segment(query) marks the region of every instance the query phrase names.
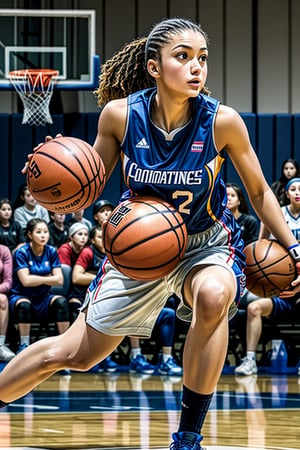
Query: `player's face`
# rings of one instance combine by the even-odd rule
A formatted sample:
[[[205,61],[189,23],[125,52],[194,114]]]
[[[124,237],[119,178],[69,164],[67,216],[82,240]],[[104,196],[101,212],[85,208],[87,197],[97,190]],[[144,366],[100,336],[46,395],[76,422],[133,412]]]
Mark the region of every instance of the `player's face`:
[[[47,243],[49,239],[49,232],[48,227],[46,224],[42,223],[38,223],[34,228],[32,232],[33,233],[29,233],[29,237],[32,242],[36,245],[41,246],[45,246]]]
[[[102,230],[97,230],[99,229],[95,230],[95,235],[93,239],[92,240],[93,245],[103,253],[105,253],[105,250],[103,245],[102,234]]]
[[[88,240],[88,231],[85,229],[80,229],[82,230],[78,230],[72,237],[72,241],[74,245],[78,248],[82,248],[87,244]]]
[[[291,205],[299,209],[300,205],[300,182],[294,182],[289,188],[287,192],[287,196],[290,200]]]
[[[208,54],[206,41],[203,34],[189,30],[176,35],[161,51],[161,63],[158,68],[159,75],[157,79],[158,86],[166,88],[172,91],[172,94],[183,95],[189,97],[196,97],[201,91],[205,84],[207,76],[207,60]]]
[[[227,208],[230,210],[235,210],[239,208],[240,202],[239,198],[236,192],[232,187],[229,187],[225,190],[227,190]]]
[[[297,174],[297,170],[294,165],[293,163],[289,162],[285,164],[283,170],[284,176],[288,179],[290,179],[296,176]]]
[[[101,225],[107,220],[110,215],[112,211],[112,208],[109,206],[103,206],[94,216],[95,220]]]
[[[0,221],[6,221],[10,219],[12,215],[12,209],[9,203],[3,203],[0,209]]]

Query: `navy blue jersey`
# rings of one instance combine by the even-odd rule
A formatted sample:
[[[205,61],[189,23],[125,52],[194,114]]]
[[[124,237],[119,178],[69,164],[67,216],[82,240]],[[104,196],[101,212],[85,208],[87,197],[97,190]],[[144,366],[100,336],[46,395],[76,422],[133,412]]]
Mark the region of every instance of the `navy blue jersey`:
[[[128,97],[128,116],[125,136],[121,145],[122,155],[124,180],[130,191],[123,195],[122,200],[135,195],[148,195],[158,197],[174,205],[183,217],[190,235],[208,229],[215,221],[221,217],[226,205],[226,188],[220,174],[224,158],[215,148],[213,133],[214,122],[219,105],[219,101],[201,94],[196,99],[191,99],[192,105],[192,118],[186,125],[167,136],[152,122],[150,114],[152,102],[156,93],[156,87],[134,93]]]
[[[46,276],[51,274],[53,269],[61,266],[56,249],[52,246],[46,244],[43,254],[40,256],[36,256],[32,251],[30,244],[26,243],[15,251],[13,258],[13,286],[12,284],[11,294],[16,294],[31,298],[37,298],[46,295],[52,287],[44,284],[33,287],[27,287],[23,286],[18,277],[17,272],[21,269],[27,268],[31,274],[42,276]]]

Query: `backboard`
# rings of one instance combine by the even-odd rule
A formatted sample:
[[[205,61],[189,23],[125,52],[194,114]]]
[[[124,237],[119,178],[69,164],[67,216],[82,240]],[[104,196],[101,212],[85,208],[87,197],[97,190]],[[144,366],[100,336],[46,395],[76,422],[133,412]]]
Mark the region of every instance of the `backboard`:
[[[61,10],[29,9],[0,9],[0,90],[14,90],[9,80],[9,72],[14,70],[47,68],[58,70],[59,74],[57,80],[56,89],[62,90],[75,89],[92,89],[97,87],[100,68],[99,58],[95,53],[95,10]]]

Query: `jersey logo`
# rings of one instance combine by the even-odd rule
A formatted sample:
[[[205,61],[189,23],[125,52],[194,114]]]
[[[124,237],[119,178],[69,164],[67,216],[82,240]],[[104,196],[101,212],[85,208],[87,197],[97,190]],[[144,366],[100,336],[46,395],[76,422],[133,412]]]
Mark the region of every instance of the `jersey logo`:
[[[136,148],[140,148],[149,149],[150,147],[145,138],[143,138],[136,144]]]
[[[203,150],[203,145],[204,145],[203,141],[194,141],[191,147],[191,152],[197,152],[201,153]]]

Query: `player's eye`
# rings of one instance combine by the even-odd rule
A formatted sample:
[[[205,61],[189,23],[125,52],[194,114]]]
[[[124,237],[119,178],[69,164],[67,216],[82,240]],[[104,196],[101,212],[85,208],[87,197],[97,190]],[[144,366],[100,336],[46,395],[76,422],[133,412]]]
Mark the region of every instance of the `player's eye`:
[[[181,60],[186,60],[188,56],[186,52],[181,52],[177,54],[176,57]]]

